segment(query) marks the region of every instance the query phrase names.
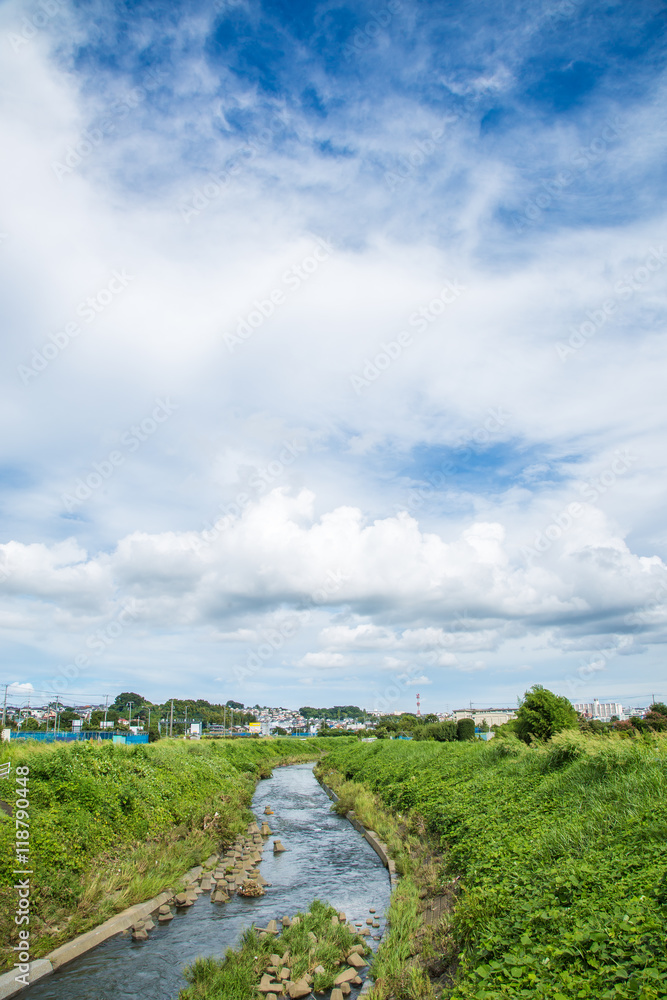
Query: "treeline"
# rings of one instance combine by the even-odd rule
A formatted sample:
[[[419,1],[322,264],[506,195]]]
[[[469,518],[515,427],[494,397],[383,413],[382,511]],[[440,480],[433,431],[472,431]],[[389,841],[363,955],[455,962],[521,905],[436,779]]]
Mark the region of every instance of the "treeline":
[[[300,715],[307,719],[316,718],[324,718],[332,720],[351,718],[359,721],[365,717],[365,711],[357,706],[351,705],[346,706],[335,706],[328,708],[319,708],[308,706],[301,707],[299,710]]]

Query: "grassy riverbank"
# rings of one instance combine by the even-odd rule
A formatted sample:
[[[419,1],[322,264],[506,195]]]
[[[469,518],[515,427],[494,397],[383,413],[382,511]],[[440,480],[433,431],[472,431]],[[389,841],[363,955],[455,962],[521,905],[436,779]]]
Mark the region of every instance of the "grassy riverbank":
[[[441,844],[446,867],[443,886],[457,878],[463,888],[453,914],[452,929],[460,959],[455,985],[441,993],[452,1000],[547,1000],[658,1000],[667,994],[667,741],[660,737],[628,739],[567,733],[537,748],[500,738],[488,744],[454,744],[381,742],[334,747],[326,762],[348,779],[376,793],[396,818],[410,824],[419,815]]]
[[[372,963],[372,977],[375,982],[368,1000],[434,1000],[435,994],[430,977],[446,976],[455,956],[448,917],[453,899],[452,888],[443,889],[443,867],[437,839],[426,830],[423,818],[416,813],[398,818],[395,810],[390,810],[376,793],[363,784],[349,780],[331,766],[331,759],[328,755],[316,768],[316,773],[339,797],[334,809],[341,815],[353,812],[366,828],[375,831],[386,846],[402,879],[391,897],[387,931]],[[428,924],[425,914],[435,899],[444,919]]]
[[[249,808],[257,777],[267,776],[275,765],[317,758],[332,741],[312,739],[307,741],[273,740],[163,741],[155,744],[128,746],[99,743],[40,744],[32,741],[6,743],[3,758],[12,760],[12,776],[2,781],[0,795],[13,802],[16,767],[29,767],[31,899],[31,951],[34,959],[136,902],[143,901],[174,885],[184,872],[244,830],[251,817]],[[13,918],[16,907],[14,842],[15,820],[0,811],[0,924],[2,969],[10,967],[17,930]]]

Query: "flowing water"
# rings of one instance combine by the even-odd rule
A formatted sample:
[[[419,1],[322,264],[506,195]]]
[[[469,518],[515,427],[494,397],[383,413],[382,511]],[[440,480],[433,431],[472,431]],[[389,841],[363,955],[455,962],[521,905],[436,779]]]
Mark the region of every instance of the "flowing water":
[[[27,1000],[174,1000],[186,983],[181,970],[198,956],[222,956],[227,948],[237,946],[243,930],[253,923],[264,927],[268,921],[305,910],[316,897],[345,912],[349,921],[365,921],[371,907],[376,910],[382,927],[372,932],[379,935],[384,928],[384,914],[389,905],[390,885],[388,873],[371,847],[348,822],[330,811],[331,802],[312,774],[312,763],[276,768],[272,778],[259,782],[251,806],[259,822],[267,818],[275,837],[281,839],[286,852],[274,856],[268,843],[259,871],[270,884],[264,897],[251,899],[235,896],[226,904],[212,904],[208,893],[202,894],[193,907],[177,911],[173,921],[155,927],[146,942],[133,942],[129,934],[117,935],[19,994]],[[268,804],[276,814],[266,817],[262,814]]]

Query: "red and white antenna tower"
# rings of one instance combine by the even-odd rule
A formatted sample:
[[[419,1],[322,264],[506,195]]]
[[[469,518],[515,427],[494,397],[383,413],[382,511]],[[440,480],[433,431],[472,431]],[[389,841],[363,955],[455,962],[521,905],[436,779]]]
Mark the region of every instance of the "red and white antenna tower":
[[[420,717],[421,713],[420,708],[420,695],[418,692],[416,696],[417,708],[417,717]]]

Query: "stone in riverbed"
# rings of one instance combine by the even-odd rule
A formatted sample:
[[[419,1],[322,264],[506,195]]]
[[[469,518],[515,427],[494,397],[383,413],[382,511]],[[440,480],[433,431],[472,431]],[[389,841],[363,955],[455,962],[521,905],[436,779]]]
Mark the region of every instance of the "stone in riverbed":
[[[343,1000],[343,992],[338,987],[331,992],[330,1000]]]
[[[142,927],[138,929],[132,931],[132,939],[135,941],[144,941],[148,940],[148,932]]]
[[[345,924],[346,922],[346,914],[342,911],[338,913],[338,918],[340,922],[340,923]]]
[[[170,906],[168,904],[164,903],[159,908],[158,914],[166,914],[171,912]]]
[[[311,984],[304,979],[300,979],[299,981],[293,983],[287,987],[288,996],[293,1000],[297,1000],[300,998],[307,997],[312,992],[311,988]]]
[[[164,913],[159,914],[158,919],[158,923],[163,924],[173,920],[173,914],[170,912]]]
[[[348,968],[342,972],[335,978],[334,982],[334,986],[339,986],[345,982],[349,982],[357,978],[357,974],[356,969],[352,968]]]
[[[275,840],[273,843],[273,854],[284,852],[286,849],[282,844],[280,840]]]
[[[343,983],[340,988],[341,992],[342,992],[343,996],[349,996],[351,992],[351,988],[349,983]]]
[[[363,968],[367,966],[367,964],[364,959],[358,953],[353,953],[348,956],[347,960],[349,965],[357,969]]]
[[[261,836],[266,837],[271,836],[272,832],[267,822],[263,822],[261,829]]]

